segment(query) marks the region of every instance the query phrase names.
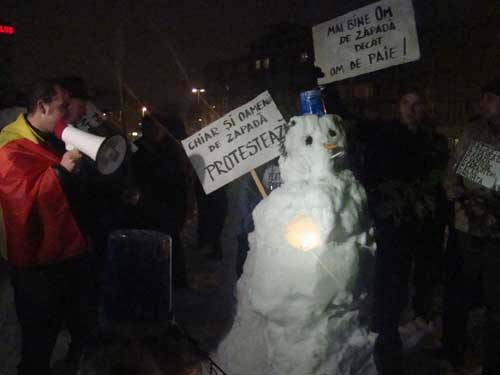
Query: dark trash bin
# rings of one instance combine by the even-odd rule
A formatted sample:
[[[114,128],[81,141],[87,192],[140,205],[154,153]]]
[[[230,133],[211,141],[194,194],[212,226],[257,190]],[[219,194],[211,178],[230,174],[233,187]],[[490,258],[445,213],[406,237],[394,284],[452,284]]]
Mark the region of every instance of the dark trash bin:
[[[110,328],[122,335],[129,336],[161,334],[162,328],[167,328],[171,319],[172,303],[172,285],[171,281],[172,269],[171,259],[172,243],[171,237],[164,233],[154,231],[130,229],[114,231],[109,235],[102,296],[102,322],[105,327]]]

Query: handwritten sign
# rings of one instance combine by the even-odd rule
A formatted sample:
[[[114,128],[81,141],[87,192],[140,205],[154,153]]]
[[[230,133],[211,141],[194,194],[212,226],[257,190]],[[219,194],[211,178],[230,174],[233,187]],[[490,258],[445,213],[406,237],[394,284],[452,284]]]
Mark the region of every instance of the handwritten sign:
[[[255,168],[269,161],[279,155],[279,145],[284,136],[286,123],[269,93],[265,91],[250,102],[232,111],[191,136],[182,141],[183,147],[193,166],[203,186],[205,193],[208,194]]]
[[[414,12],[411,0],[383,0],[344,15],[313,27],[313,37],[316,60],[315,64],[322,69],[325,76],[318,79],[318,84],[325,84],[412,61],[420,59],[420,51],[414,17]]]
[[[459,164],[456,173],[472,181],[491,189],[499,190],[500,178],[500,151],[496,150],[490,145],[479,142],[475,142],[470,145]]]

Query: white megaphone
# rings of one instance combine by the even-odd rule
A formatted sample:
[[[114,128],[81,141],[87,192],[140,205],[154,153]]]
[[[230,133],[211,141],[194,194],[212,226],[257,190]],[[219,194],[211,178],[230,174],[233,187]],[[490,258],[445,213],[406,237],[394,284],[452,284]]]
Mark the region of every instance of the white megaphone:
[[[107,138],[94,135],[80,130],[60,120],[54,128],[55,135],[65,143],[68,150],[74,148],[80,151],[95,161],[98,171],[105,175],[111,174],[121,166],[126,154],[127,146],[125,138],[120,135],[114,135]]]

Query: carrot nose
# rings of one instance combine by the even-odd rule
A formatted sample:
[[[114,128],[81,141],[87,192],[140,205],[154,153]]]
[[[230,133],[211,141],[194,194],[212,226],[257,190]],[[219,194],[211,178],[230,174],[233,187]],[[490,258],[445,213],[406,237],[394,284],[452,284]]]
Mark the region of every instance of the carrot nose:
[[[337,146],[337,145],[332,143],[330,144],[325,144],[327,143],[323,144],[324,147],[329,151],[330,151],[336,148]]]

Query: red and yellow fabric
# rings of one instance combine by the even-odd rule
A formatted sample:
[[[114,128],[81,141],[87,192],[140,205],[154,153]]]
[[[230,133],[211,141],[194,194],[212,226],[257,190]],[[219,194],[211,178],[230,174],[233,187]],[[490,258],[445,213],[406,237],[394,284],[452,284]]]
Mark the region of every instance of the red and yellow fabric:
[[[61,157],[49,148],[43,139],[29,126],[23,114],[17,120],[4,128],[0,134],[0,192],[1,220],[0,240],[3,254],[11,264],[22,267],[39,265],[61,261],[84,253],[87,248],[86,240],[78,227],[58,178],[51,165],[60,163]]]

